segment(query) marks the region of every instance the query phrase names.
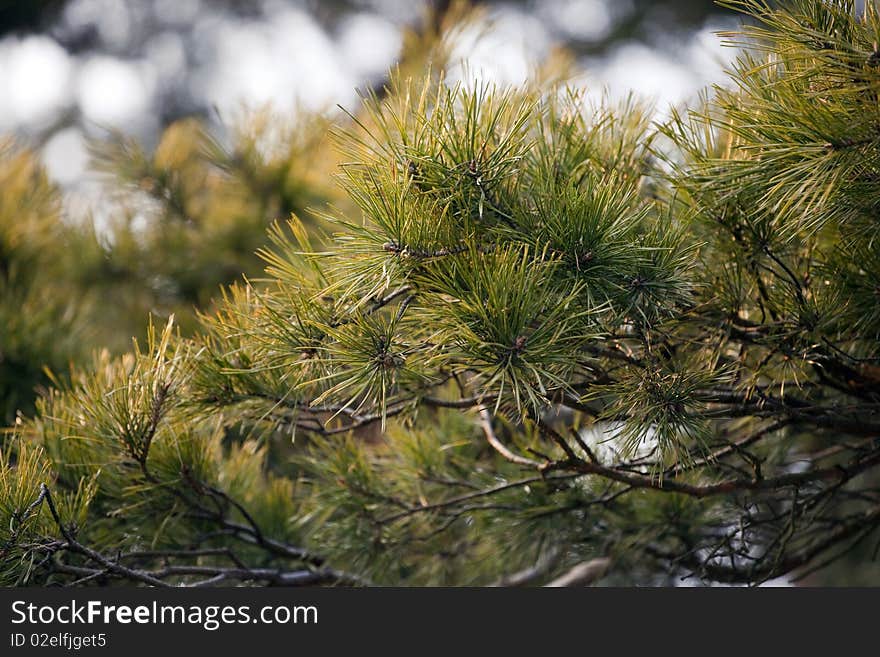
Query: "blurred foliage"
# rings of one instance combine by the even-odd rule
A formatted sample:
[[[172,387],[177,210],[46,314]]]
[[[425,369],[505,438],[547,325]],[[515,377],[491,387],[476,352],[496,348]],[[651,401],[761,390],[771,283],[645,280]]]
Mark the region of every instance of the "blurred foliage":
[[[327,202],[330,194],[327,177],[333,166],[333,156],[324,146],[327,120],[304,116],[294,126],[265,110],[245,116],[232,128],[228,146],[207,132],[202,123],[188,118],[169,125],[153,152],[148,153],[135,141],[120,134],[92,143],[95,170],[105,175],[108,191],[115,196],[116,206],[107,226],[101,228],[104,257],[89,285],[101,287],[110,306],[119,309],[123,323],[114,334],[140,335],[146,311],[163,318],[173,313],[185,331],[193,330],[193,307],[207,308],[222,286],[245,277],[259,276],[264,266],[255,251],[266,242],[266,230],[272,222],[295,214],[308,218],[308,208]]]
[[[323,145],[326,121],[307,117],[293,127],[265,112],[250,115],[231,131],[228,147],[209,134],[198,120],[183,120],[169,126],[152,153],[122,134],[93,143],[94,169],[105,177],[100,218],[86,219],[65,216],[60,190],[47,179],[33,152],[6,142],[0,153],[0,315],[4,331],[0,332],[0,399],[3,422],[11,423],[17,409],[29,414],[36,389],[47,381],[44,367],[61,376],[99,345],[116,353],[130,347],[132,337],[144,337],[148,316],[176,316],[178,325],[187,332],[194,330],[196,308],[208,308],[223,285],[262,274],[263,264],[255,252],[266,242],[266,229],[274,221],[294,213],[309,218],[308,207],[330,199],[327,172],[333,167],[333,155]]]
[[[50,182],[33,154],[7,141],[0,143],[0,421],[7,425],[13,421],[16,410],[31,411],[36,387],[46,382],[44,366],[57,371],[67,369],[71,362],[87,352],[92,334],[87,319],[91,311],[92,295],[77,283],[72,273],[78,270],[83,252],[92,246],[83,234],[67,225],[62,219],[60,193]]]

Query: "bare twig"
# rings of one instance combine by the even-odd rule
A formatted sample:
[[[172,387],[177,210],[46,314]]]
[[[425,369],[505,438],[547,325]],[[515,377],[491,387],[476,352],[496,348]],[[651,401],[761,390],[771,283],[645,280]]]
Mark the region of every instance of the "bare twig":
[[[564,574],[545,585],[547,587],[564,587],[589,586],[605,575],[611,564],[611,559],[602,557],[594,559],[578,564]]]
[[[479,413],[482,427],[488,443],[503,457],[510,462],[531,467],[541,468],[543,464],[532,459],[515,454],[498,439],[492,427],[492,418],[486,407],[481,407]]]

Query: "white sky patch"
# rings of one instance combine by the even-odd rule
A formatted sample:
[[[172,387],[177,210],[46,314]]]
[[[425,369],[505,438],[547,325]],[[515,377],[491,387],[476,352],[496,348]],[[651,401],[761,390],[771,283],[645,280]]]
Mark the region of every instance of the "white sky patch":
[[[192,23],[200,12],[201,4],[199,0],[154,0],[153,6],[155,15],[164,23],[170,25],[186,25]]]
[[[159,72],[158,83],[162,88],[172,87],[175,83],[183,79],[187,56],[183,39],[177,32],[167,31],[158,34],[150,39],[144,46],[144,53],[146,58],[155,68]]]
[[[278,112],[292,112],[299,106],[306,110],[320,111],[337,102],[349,102],[355,97],[356,78],[343,64],[336,47],[327,35],[309,15],[299,10],[284,9],[262,22],[247,22],[221,17],[213,17],[196,26],[195,35],[203,63],[194,76],[195,92],[202,95],[224,115],[237,111],[242,105],[261,106],[269,104]]]
[[[634,91],[643,97],[656,102],[658,109],[662,111],[671,104],[678,104],[698,91],[701,85],[698,77],[686,62],[640,44],[628,44],[614,50],[608,58],[601,62],[588,66],[592,78],[608,89],[611,98],[622,98]]]
[[[550,1],[538,3],[535,9],[557,30],[568,37],[586,40],[598,40],[607,36],[614,24],[614,19],[620,8],[614,3],[609,3],[603,0],[550,0]],[[618,0],[619,4],[629,4],[624,0]]]
[[[124,49],[131,39],[134,26],[129,4],[118,0],[74,0],[65,7],[63,19],[68,28],[78,32],[92,28],[96,29],[100,39],[109,49],[118,51]]]
[[[398,58],[402,44],[402,36],[399,28],[389,21],[376,14],[362,13],[346,18],[340,27],[338,41],[338,46],[345,64],[356,76],[369,79],[383,76]]]
[[[281,116],[294,119],[297,110],[324,111],[340,104],[352,108],[357,104],[356,86],[376,82],[393,66],[402,46],[401,16],[420,20],[424,3],[404,0],[361,0],[362,11],[345,17],[331,35],[292,0],[258,0],[262,16],[248,19],[215,8],[206,0],[70,0],[52,33],[83,38],[95,30],[106,54],[68,53],[50,36],[7,37],[0,42],[0,130],[33,135],[53,124],[69,110],[78,110],[83,119],[79,128],[90,135],[97,125],[119,128],[151,141],[159,130],[157,110],[168,94],[186,94],[180,107],[216,107],[224,121],[244,108],[270,107]],[[590,41],[603,38],[630,6],[633,0],[543,0],[526,11],[511,5],[496,6],[484,23],[463,29],[454,43],[448,81],[516,85],[529,79],[552,47],[551,34]],[[694,98],[703,86],[724,80],[723,69],[737,51],[723,47],[715,31],[733,26],[734,20],[706,26],[692,34],[669,33],[651,47],[637,43],[622,44],[607,55],[586,60],[586,86],[594,97],[606,86],[614,98],[633,92],[655,100],[659,111]],[[133,44],[149,36],[132,60]]]
[[[89,159],[88,151],[83,133],[77,128],[67,128],[54,134],[44,146],[42,152],[42,158],[49,175],[60,184],[66,186],[75,184],[85,176]]]
[[[596,455],[600,462],[606,463],[617,463],[623,459],[623,442],[621,438],[621,434],[624,428],[624,424],[617,422],[598,422],[583,428],[579,431],[580,436]],[[658,443],[654,429],[649,427],[641,444],[637,447],[635,453],[629,456],[634,459],[649,457],[656,450]]]
[[[470,25],[460,31],[453,43],[450,59],[452,63],[446,78],[451,84],[460,81],[470,86],[485,83],[493,83],[499,86],[522,84],[530,78],[550,47],[550,39],[546,29],[537,18],[509,8],[493,14],[488,25]]]
[[[9,38],[0,41],[0,129],[19,128],[32,128],[48,122],[70,105],[72,98],[70,80],[74,67],[73,61],[64,49],[51,38],[43,36],[30,36],[23,39]]]
[[[144,61],[128,61],[106,56],[96,56],[87,60],[82,66],[77,77],[77,99],[86,120],[98,125],[131,130],[146,121],[153,104],[153,99],[156,83],[156,73],[152,65]]]
[[[737,48],[725,46],[717,31],[731,29],[736,23],[709,23],[702,28],[687,35],[685,41],[671,37],[652,47],[639,43],[625,43],[611,51],[607,56],[591,60],[586,65],[591,95],[597,96],[601,88],[606,89],[612,99],[620,99],[633,92],[638,96],[654,103],[659,117],[663,117],[671,105],[680,105],[695,101],[700,91],[714,84],[723,84],[728,81],[725,73],[739,52]]]
[[[725,69],[729,68],[739,51],[738,48],[726,45],[718,33],[720,31],[734,29],[737,24],[733,22],[727,23],[709,24],[692,35],[689,50],[689,64],[694,71],[700,82],[701,86],[719,83],[726,81]]]
[[[427,7],[427,0],[361,0],[360,5],[367,5],[383,15],[387,16],[400,23],[409,23],[414,22],[423,17]]]

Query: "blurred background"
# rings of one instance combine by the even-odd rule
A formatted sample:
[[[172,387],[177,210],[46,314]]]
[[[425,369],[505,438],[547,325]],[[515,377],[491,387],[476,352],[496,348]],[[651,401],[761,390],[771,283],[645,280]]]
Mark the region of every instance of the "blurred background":
[[[400,56],[405,30],[421,30],[432,9],[443,14],[451,3],[399,0],[299,1],[293,0],[0,0],[0,132],[17,134],[37,144],[52,179],[67,187],[81,183],[88,167],[86,140],[112,128],[121,130],[148,145],[155,144],[163,128],[183,116],[201,116],[217,131],[244,108],[271,105],[278,113],[318,112],[356,103],[356,88],[379,85]],[[730,56],[714,32],[736,23],[734,18],[709,0],[534,0],[523,2],[483,2],[485,25],[459,33],[452,52],[473,74],[500,82],[517,82],[526,78],[554,47],[563,46],[572,51],[593,89],[607,86],[614,95],[633,90],[664,103],[683,101],[704,86],[720,79],[723,64]]]

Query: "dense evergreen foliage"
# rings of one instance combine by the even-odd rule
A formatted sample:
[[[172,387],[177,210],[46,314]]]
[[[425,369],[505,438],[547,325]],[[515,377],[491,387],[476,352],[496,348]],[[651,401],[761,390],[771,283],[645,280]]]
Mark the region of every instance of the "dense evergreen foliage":
[[[381,97],[373,95],[335,132],[344,154],[338,180],[351,201],[307,223],[295,217],[271,229],[264,278],[231,285],[193,333],[179,334],[172,319],[155,326],[142,346],[117,358],[104,351],[39,398],[33,418],[20,420],[3,445],[0,484],[2,581],[11,584],[139,582],[147,583],[523,584],[566,580],[658,584],[689,574],[705,582],[754,583],[828,566],[848,554],[869,561],[880,530],[880,223],[879,17],[871,2],[862,14],[851,1],[797,0],[773,11],[760,0],[724,3],[746,11],[753,21],[735,38],[747,48],[733,69],[731,88],[716,90],[704,105],[657,125],[639,102],[605,103],[549,81],[514,90],[448,85],[440,73],[393,82]],[[191,210],[176,200],[188,183],[150,174],[166,212],[189,218]],[[170,254],[194,258],[196,275],[217,263],[198,232]],[[297,211],[281,175],[267,179],[278,212]],[[150,241],[135,240],[133,263],[149,262]],[[225,183],[203,189],[207,209],[226,191]],[[108,168],[137,182],[151,164],[139,169]],[[166,157],[186,160],[187,151],[172,142]],[[165,223],[155,239],[178,239]]]

